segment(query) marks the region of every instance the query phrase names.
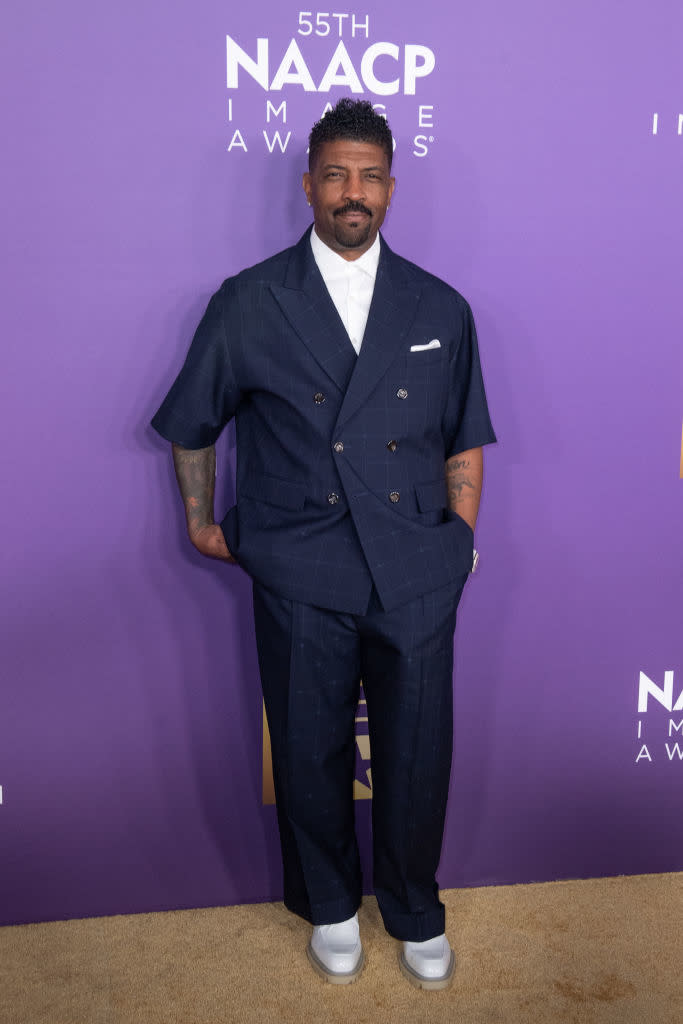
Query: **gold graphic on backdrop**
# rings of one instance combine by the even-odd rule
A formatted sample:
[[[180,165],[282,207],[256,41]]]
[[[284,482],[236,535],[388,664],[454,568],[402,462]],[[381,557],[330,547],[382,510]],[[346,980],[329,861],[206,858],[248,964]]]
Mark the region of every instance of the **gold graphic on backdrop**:
[[[356,765],[354,783],[354,799],[370,799],[372,795],[372,780],[370,762],[370,742],[368,732],[368,723],[366,702],[361,689],[361,695],[356,713]],[[262,777],[263,781],[262,792],[263,804],[275,804],[274,784],[272,770],[271,743],[266,714],[264,705],[263,710],[263,744]]]
[[[368,733],[368,722],[366,701],[362,689],[356,713],[356,768],[354,782],[354,799],[370,799],[372,795],[372,779],[370,761],[370,739]]]
[[[262,746],[263,754],[263,762],[262,775],[263,783],[262,790],[263,804],[275,804],[274,782],[272,770],[271,749],[271,743],[265,708],[263,704],[263,742]]]

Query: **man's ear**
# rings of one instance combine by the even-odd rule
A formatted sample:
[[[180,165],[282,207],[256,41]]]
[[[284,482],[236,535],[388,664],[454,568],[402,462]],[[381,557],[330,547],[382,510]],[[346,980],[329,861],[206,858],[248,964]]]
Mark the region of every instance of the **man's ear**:
[[[311,176],[309,172],[305,172],[303,175],[302,184],[309,205],[311,205],[312,200],[311,193]]]

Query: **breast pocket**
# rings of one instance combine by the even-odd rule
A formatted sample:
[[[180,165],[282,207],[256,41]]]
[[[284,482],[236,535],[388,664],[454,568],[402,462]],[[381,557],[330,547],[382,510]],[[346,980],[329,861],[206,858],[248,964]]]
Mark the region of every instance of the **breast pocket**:
[[[448,367],[446,352],[444,347],[421,349],[407,352],[404,361],[406,379],[415,381],[420,386],[428,386],[436,392],[440,393],[445,383],[445,377]]]
[[[418,347],[415,351],[411,348],[408,352],[408,360],[410,364],[417,366],[421,364],[426,364],[442,361],[444,357],[444,349],[441,347],[427,348]]]
[[[413,352],[408,351],[402,363],[403,371],[402,380],[396,375],[394,393],[398,401],[394,400],[397,413],[401,418],[407,432],[411,435],[432,434],[439,429],[446,405],[448,382],[448,366],[443,347]]]

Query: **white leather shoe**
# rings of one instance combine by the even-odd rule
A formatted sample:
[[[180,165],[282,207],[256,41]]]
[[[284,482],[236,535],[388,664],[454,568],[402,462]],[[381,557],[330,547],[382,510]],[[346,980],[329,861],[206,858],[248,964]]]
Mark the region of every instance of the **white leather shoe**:
[[[353,982],[359,977],[364,965],[364,954],[360,940],[358,918],[356,914],[351,918],[343,922],[328,925],[314,926],[313,933],[307,949],[307,955],[315,971],[329,982],[336,984],[347,984]]]
[[[403,942],[403,950],[399,956],[400,969],[406,978],[417,987],[429,990],[437,990],[447,988],[452,980],[455,962],[455,958],[445,934],[422,942]]]

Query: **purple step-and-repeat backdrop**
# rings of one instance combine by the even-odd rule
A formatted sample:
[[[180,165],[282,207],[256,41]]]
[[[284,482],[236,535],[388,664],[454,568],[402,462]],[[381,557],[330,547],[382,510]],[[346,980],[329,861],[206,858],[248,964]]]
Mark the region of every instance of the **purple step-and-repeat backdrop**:
[[[10,5],[1,70],[11,102],[4,128],[2,300],[2,686],[0,694],[0,916],[3,923],[273,899],[281,897],[276,821],[263,768],[264,739],[247,579],[240,570],[202,560],[187,543],[168,452],[147,423],[179,365],[207,298],[224,277],[294,241],[310,217],[300,186],[309,126],[341,94],[367,97],[389,116],[396,140],[397,191],[384,230],[391,247],[453,283],[474,306],[498,445],[488,450],[478,543],[483,559],[463,598],[456,642],[456,754],[440,882],[460,886],[683,869],[683,669],[681,229],[683,149],[682,8],[677,0],[648,5],[588,0],[557,6],[530,0],[385,5],[373,0],[337,14],[270,0],[257,4],[64,1],[57,6],[25,0]],[[229,429],[220,444],[219,508],[233,500],[234,439]],[[367,741],[359,721],[357,796],[369,796]],[[358,824],[367,865],[370,799],[357,800]]]

